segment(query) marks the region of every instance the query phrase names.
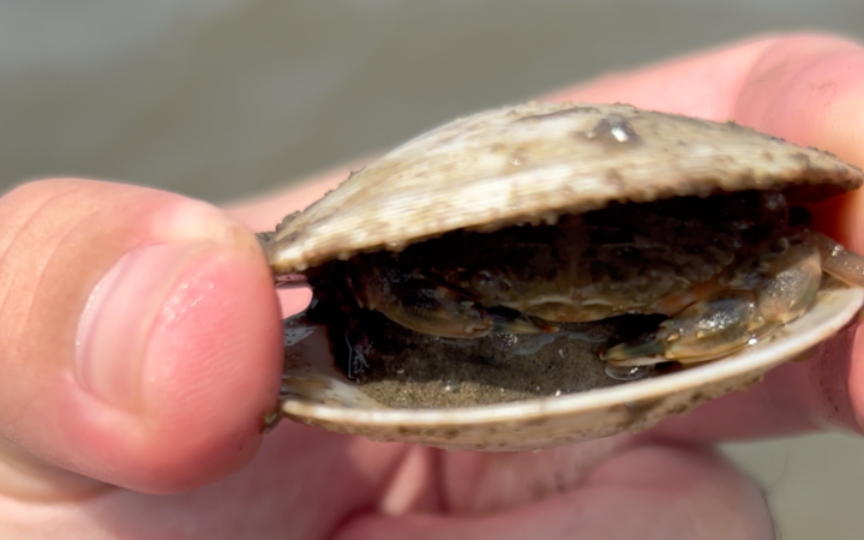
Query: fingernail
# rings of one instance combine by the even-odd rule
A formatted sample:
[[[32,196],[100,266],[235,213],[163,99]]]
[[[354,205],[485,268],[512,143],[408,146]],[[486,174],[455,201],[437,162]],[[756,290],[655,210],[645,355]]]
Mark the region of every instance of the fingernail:
[[[90,296],[80,319],[76,339],[77,372],[78,380],[89,392],[103,401],[121,409],[134,410],[141,406],[141,375],[147,355],[148,340],[155,321],[169,299],[183,270],[206,248],[207,244],[198,242],[156,245],[141,247],[127,254],[114,265],[96,286]]]

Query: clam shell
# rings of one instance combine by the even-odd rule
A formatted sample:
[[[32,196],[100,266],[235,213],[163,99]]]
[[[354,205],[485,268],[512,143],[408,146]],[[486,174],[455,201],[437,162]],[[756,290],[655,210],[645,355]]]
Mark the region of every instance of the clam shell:
[[[791,200],[813,201],[861,186],[863,172],[829,154],[803,148],[731,123],[723,124],[636,109],[627,105],[551,104],[531,103],[477,114],[450,123],[404,144],[363,170],[302,213],[288,217],[264,244],[274,274],[294,273],[362,251],[397,250],[414,241],[461,228],[491,230],[515,223],[554,222],[559,215],[599,209],[614,201],[645,202],[663,198],[754,189],[782,189]],[[496,450],[533,449],[647,428],[669,415],[688,412],[701,403],[733,390],[743,390],[759,380],[768,369],[802,356],[850,322],[863,306],[864,290],[828,287],[820,292],[814,308],[763,341],[727,358],[656,378],[566,395],[468,408],[440,410],[398,410],[381,406],[334,368],[325,331],[318,326],[286,325],[286,367],[282,398],[284,415],[297,421],[384,441],[405,441],[453,449]]]
[[[861,186],[862,171],[822,151],[803,148],[731,123],[724,124],[637,109],[626,105],[529,103],[475,114],[452,122],[411,140],[352,176],[337,189],[283,225],[266,249],[269,262],[277,274],[294,272],[357,252],[386,248],[394,251],[413,241],[461,228],[495,229],[512,223],[550,221],[564,213],[578,213],[601,208],[613,201],[643,202],[670,197],[752,189],[785,188],[793,198],[823,198]]]
[[[668,416],[687,413],[700,404],[734,390],[744,390],[760,380],[765,372],[787,361],[806,357],[813,347],[832,336],[850,322],[860,310],[864,299],[864,289],[822,289],[812,309],[765,340],[743,351],[720,360],[668,375],[580,393],[501,404],[458,409],[424,410],[390,409],[378,404],[335,369],[327,351],[326,337],[320,329],[307,328],[303,337],[292,336],[283,386],[283,414],[294,420],[348,434],[361,435],[374,440],[410,442],[450,449],[507,451],[537,449],[621,433],[647,429]]]

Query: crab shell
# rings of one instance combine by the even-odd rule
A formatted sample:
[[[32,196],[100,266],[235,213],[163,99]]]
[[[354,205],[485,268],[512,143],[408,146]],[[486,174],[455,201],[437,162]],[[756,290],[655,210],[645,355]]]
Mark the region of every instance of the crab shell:
[[[408,142],[361,171],[300,214],[287,217],[264,247],[276,278],[361,252],[384,249],[397,251],[410,243],[462,228],[493,230],[514,224],[554,223],[560,215],[600,209],[612,202],[645,202],[678,196],[701,196],[744,190],[782,190],[792,203],[823,199],[862,185],[862,171],[822,151],[803,148],[731,123],[725,124],[643,110],[624,105],[530,103],[481,113],[451,122]],[[295,420],[383,441],[404,441],[455,449],[517,450],[538,448],[647,428],[669,415],[687,412],[701,403],[758,381],[767,370],[804,354],[848,324],[861,309],[864,293],[857,289],[824,288],[810,311],[758,344],[718,361],[660,377],[567,395],[468,408],[433,410],[398,410],[378,404],[335,369],[326,353],[326,332],[319,328],[295,328],[286,334],[287,351],[282,413]]]

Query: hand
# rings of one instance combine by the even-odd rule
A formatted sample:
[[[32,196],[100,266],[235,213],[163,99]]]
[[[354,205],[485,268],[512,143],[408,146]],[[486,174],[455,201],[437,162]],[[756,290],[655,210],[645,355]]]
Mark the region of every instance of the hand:
[[[537,453],[501,454],[450,453],[398,444],[379,444],[286,422],[261,441],[262,418],[273,406],[281,360],[278,306],[264,261],[247,226],[268,229],[285,213],[303,207],[346,176],[341,171],[266,202],[234,208],[225,214],[205,204],[145,188],[78,180],[51,180],[27,184],[0,198],[0,321],[3,376],[0,397],[0,538],[337,538],[341,540],[455,538],[774,538],[767,508],[758,489],[704,443],[730,438],[795,433],[831,424],[861,432],[857,419],[864,410],[861,346],[850,331],[824,346],[812,361],[780,367],[748,393],[730,395],[703,406],[691,416],[671,419],[646,434],[616,437]],[[829,150],[854,163],[864,164],[861,141],[864,110],[864,48],[830,37],[800,36],[761,39],[599,80],[553,95],[552,99],[628,102],[638,106],[738,122],[801,143]],[[864,253],[864,215],[860,193],[824,205],[816,223],[855,250]],[[289,311],[303,306],[303,295],[285,297]]]

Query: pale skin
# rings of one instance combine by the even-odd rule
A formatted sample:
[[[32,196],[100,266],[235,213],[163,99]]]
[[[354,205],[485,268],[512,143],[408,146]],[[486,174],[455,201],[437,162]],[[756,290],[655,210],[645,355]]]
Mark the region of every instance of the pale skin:
[[[532,454],[449,453],[398,444],[380,444],[285,422],[265,438],[260,432],[262,416],[272,407],[280,366],[280,306],[251,231],[270,228],[286,213],[303,207],[346,177],[347,167],[265,200],[222,210],[166,192],[69,178],[27,183],[0,198],[0,363],[0,538],[232,538],[365,539],[664,538],[773,538],[772,524],[761,491],[709,446],[723,440],[798,433],[833,426],[862,433],[858,420],[864,412],[864,345],[851,330],[821,348],[812,360],[779,368],[749,392],[732,394],[638,436],[625,436]],[[637,106],[742,123],[800,143],[826,149],[855,164],[864,165],[864,47],[830,36],[798,35],[756,39],[589,82],[554,94],[549,99],[629,102]],[[816,226],[859,253],[864,252],[864,195],[856,194],[823,205],[816,211]],[[306,297],[296,293],[282,298],[286,313],[301,309]]]

